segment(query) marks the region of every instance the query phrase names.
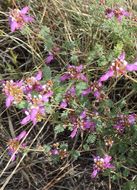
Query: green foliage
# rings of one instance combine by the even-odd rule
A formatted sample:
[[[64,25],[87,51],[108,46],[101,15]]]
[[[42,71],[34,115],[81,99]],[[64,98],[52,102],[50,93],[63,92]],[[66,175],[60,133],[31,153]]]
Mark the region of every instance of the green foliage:
[[[123,187],[123,190],[136,190],[137,186],[137,181],[133,182],[135,181],[129,181],[125,183]]]
[[[76,84],[76,88],[78,96],[79,95],[81,95],[82,91],[87,88],[87,84],[84,82],[80,82]]]
[[[28,105],[27,101],[23,100],[25,101],[21,101],[18,105],[17,103],[17,108],[22,109],[24,109],[28,107]]]
[[[92,189],[104,189],[104,183],[107,190],[108,178],[112,185],[112,189],[133,190],[137,189],[136,172],[136,163],[137,153],[136,149],[137,135],[137,117],[133,118],[127,118],[131,113],[137,113],[136,96],[137,85],[136,72],[122,72],[126,67],[122,63],[117,61],[116,67],[112,66],[123,50],[126,54],[126,61],[130,64],[134,63],[136,59],[136,23],[133,19],[137,12],[121,0],[112,1],[112,0],[105,1],[105,4],[101,4],[101,1],[72,0],[66,1],[61,0],[55,1],[39,1],[35,0],[27,2],[30,7],[30,12],[35,18],[34,22],[25,24],[23,28],[14,32],[10,32],[7,23],[9,13],[0,11],[0,29],[1,49],[0,54],[1,88],[4,89],[3,83],[8,80],[25,81],[26,77],[32,76],[32,81],[28,83],[33,90],[29,92],[32,96],[41,97],[47,93],[49,89],[53,91],[53,96],[49,98],[49,102],[39,102],[35,104],[28,94],[24,93],[23,101],[16,105],[16,101],[11,103],[13,107],[5,109],[5,101],[3,107],[3,101],[10,96],[17,96],[16,89],[8,88],[9,92],[2,90],[1,97],[1,117],[0,121],[1,133],[1,149],[2,171],[0,170],[3,176],[1,185],[6,182],[8,171],[4,172],[6,168],[11,168],[18,163],[18,168],[15,172],[22,183],[22,187],[16,185],[13,174],[8,176],[13,176],[13,181],[8,185],[12,189],[24,189],[23,185],[27,182],[30,189],[43,189],[38,183],[46,185],[45,187],[54,189],[67,186],[68,184],[77,183],[77,178],[80,182],[79,188],[83,188],[88,189],[86,182],[91,175],[84,171],[94,169],[93,156],[99,156],[102,158],[106,154],[111,156],[115,169],[100,169],[98,177],[100,177],[99,184],[97,180],[90,184]],[[8,162],[8,156],[4,153],[12,146],[10,138],[18,135],[23,130],[29,131],[28,136],[24,140],[26,147],[19,147],[16,156],[17,161],[13,165]],[[111,8],[113,9],[122,7],[126,10],[130,11],[130,17],[124,17],[120,23],[116,16],[109,19],[106,16],[106,8]],[[98,82],[101,76],[107,72],[110,67],[114,69],[114,76],[109,78],[99,86]],[[57,64],[54,62],[48,66],[44,63],[45,57],[49,51],[53,53]],[[24,109],[30,110],[30,122],[24,126],[20,126],[20,120],[25,117]],[[46,85],[50,79],[54,86],[44,91],[37,89],[38,85]],[[84,69],[79,73],[75,70],[66,70],[69,64],[75,66],[83,65]],[[44,73],[41,81],[35,79],[33,72],[40,69]],[[8,0],[1,4],[4,9],[16,7],[12,1]],[[39,121],[40,111],[41,107],[45,109],[44,121]],[[76,95],[66,94],[72,85],[76,88]],[[66,73],[72,77],[64,81],[60,81],[60,76]],[[88,83],[78,79],[82,72],[88,79]],[[82,91],[88,88],[92,86],[90,94],[83,96]],[[19,0],[15,2],[19,8],[24,6],[24,2]],[[67,106],[64,108],[59,107],[63,99],[67,102]],[[31,128],[33,118],[38,120],[36,126]],[[95,123],[95,131],[89,124],[91,121]],[[39,175],[32,174],[31,171],[35,171],[37,166]],[[77,130],[74,138],[70,137],[71,132]],[[118,67],[122,70],[121,73],[116,74]],[[72,182],[64,183],[65,177]],[[85,110],[85,117],[82,118],[81,113]],[[56,154],[52,154],[52,150],[59,150]],[[71,175],[72,168],[76,173],[76,175]],[[122,131],[117,131],[121,126],[125,129]],[[80,167],[71,168],[74,163]],[[81,165],[81,155],[85,160]],[[123,120],[119,117],[123,114],[125,116]],[[37,180],[35,184],[31,186],[34,181],[34,177]],[[31,174],[26,177],[24,172]],[[33,108],[36,113],[31,112],[31,108]],[[74,188],[75,184],[68,188]],[[95,85],[91,82],[97,81]],[[63,157],[61,153],[67,154]],[[24,82],[23,91],[26,83]],[[96,93],[100,94],[97,98]],[[57,187],[53,186],[55,182]]]
[[[45,144],[43,147],[45,152],[45,153],[49,153],[49,152],[51,149],[50,145]]]
[[[57,124],[59,125],[55,126],[54,130],[55,134],[57,134],[63,132],[65,130],[63,125],[61,124]]]
[[[87,144],[93,144],[94,143],[96,139],[96,135],[94,134],[89,134],[87,140],[86,139]]]
[[[76,160],[79,158],[80,154],[80,152],[76,150],[72,150],[71,152],[70,150],[70,154],[73,159]]]
[[[52,73],[50,67],[49,67],[45,64],[42,69],[43,73],[43,79],[46,81],[51,79],[51,75]]]
[[[39,33],[39,37],[43,40],[44,44],[44,49],[47,51],[51,51],[51,50],[53,46],[53,41],[52,37],[50,33],[50,29],[46,26],[42,26],[40,32]]]

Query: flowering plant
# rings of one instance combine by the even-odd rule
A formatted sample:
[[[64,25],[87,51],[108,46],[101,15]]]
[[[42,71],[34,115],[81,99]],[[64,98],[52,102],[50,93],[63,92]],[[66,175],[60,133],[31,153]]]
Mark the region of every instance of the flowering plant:
[[[57,189],[63,187],[67,189],[118,189],[127,190],[136,189],[136,160],[137,154],[136,150],[137,132],[137,100],[136,96],[137,84],[136,73],[137,69],[136,44],[136,10],[133,10],[131,5],[120,0],[115,2],[111,0],[99,0],[90,2],[89,0],[69,1],[57,0],[59,1],[48,1],[44,5],[42,1],[29,1],[29,5],[24,6],[24,2],[12,0],[7,3],[2,2],[0,13],[0,38],[2,46],[0,50],[0,69],[1,73],[0,78],[1,95],[0,144],[0,178],[2,175],[1,189],[7,188],[14,189],[24,189],[28,186],[31,189]],[[8,22],[11,32],[5,27]],[[8,15],[3,9],[7,10],[10,7]],[[12,136],[12,138],[7,138],[7,135]]]
[[[22,10],[16,9],[14,9],[10,11],[9,16],[9,22],[11,30],[11,32],[14,32],[16,30],[22,29],[22,27],[26,24],[24,23],[28,23],[34,21],[33,17],[32,17],[28,15],[29,7],[27,6],[21,9]]]

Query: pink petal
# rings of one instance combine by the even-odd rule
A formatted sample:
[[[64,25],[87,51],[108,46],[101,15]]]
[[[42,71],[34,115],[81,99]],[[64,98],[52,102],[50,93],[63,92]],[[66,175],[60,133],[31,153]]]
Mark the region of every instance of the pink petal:
[[[72,132],[70,136],[72,138],[74,138],[75,137],[77,132],[77,128],[75,127]]]
[[[126,66],[126,70],[129,71],[137,71],[137,62],[133,63],[135,64],[129,64]]]
[[[42,79],[42,71],[40,69],[35,77],[35,79],[39,81],[40,80]]]
[[[48,102],[50,97],[54,94],[53,93],[52,91],[50,92],[49,92],[42,96],[42,100],[45,102]]]
[[[46,59],[46,61],[45,59],[46,64],[50,64],[54,59],[54,57],[52,53],[49,53],[49,54]]]
[[[75,67],[77,72],[80,72],[78,73],[82,72],[83,68],[83,65],[80,65]]]
[[[35,109],[35,108],[31,110],[31,115],[30,113],[31,121],[35,121],[36,120],[36,116],[38,112],[38,109]]]
[[[66,101],[62,101],[60,104],[60,108],[66,108],[67,106],[67,102]]]
[[[119,16],[117,18],[120,23],[122,20],[123,15]]]
[[[70,79],[70,74],[65,73],[65,74],[60,77],[60,81],[64,81],[68,79]]]
[[[105,163],[109,163],[111,161],[112,157],[107,155],[105,155],[104,160]]]
[[[9,108],[11,106],[12,102],[14,99],[12,96],[8,96],[6,99],[6,107]]]
[[[85,96],[91,93],[92,92],[92,88],[90,87],[86,89],[82,92],[83,97],[84,96]]]
[[[82,80],[86,82],[88,82],[88,81],[87,77],[83,74],[82,73],[78,75],[78,79]]]
[[[94,169],[91,175],[91,178],[95,178],[98,172],[98,170]]]
[[[17,137],[17,138],[19,141],[23,138],[25,137],[26,133],[26,131],[22,131]]]
[[[11,31],[12,32],[14,32],[17,28],[18,30],[18,23],[15,21],[11,21],[10,25]]]
[[[15,161],[16,157],[16,154],[12,154],[11,157],[12,159],[10,160]]]
[[[23,10],[22,8],[20,12],[23,14],[25,14],[29,11],[29,7],[27,6],[23,8]]]
[[[94,96],[98,99],[99,99],[101,94],[97,89],[94,93]]]
[[[107,71],[104,75],[103,74],[99,80],[99,82],[102,82],[107,80],[114,75],[114,71],[112,70]]]
[[[125,52],[123,52],[119,55],[118,59],[122,62],[125,60]]]
[[[29,115],[25,117],[21,122],[22,125],[26,125],[30,120],[30,115]]]
[[[24,22],[28,23],[29,22],[33,22],[34,20],[34,18],[30,16],[23,16]]]

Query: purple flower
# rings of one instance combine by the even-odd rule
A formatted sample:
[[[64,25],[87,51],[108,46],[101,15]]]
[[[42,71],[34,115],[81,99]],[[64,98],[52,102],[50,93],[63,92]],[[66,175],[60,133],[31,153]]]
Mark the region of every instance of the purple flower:
[[[28,15],[29,7],[25,6],[27,7],[22,8],[24,9],[18,10],[20,9],[15,9],[10,11],[9,19],[10,29],[11,27],[11,32],[14,32],[16,30],[22,29],[22,28],[25,24],[26,23],[32,22],[34,19],[34,18]]]
[[[35,125],[37,124],[35,123],[42,121],[40,120],[44,119],[46,111],[44,105],[43,97],[41,95],[35,96],[37,95],[32,96],[31,94],[28,94],[27,98],[28,104],[28,108],[29,109],[25,110],[24,111],[26,115],[26,116],[21,122],[21,124],[25,125],[29,122],[32,121],[34,126]]]
[[[70,137],[73,138],[76,136],[78,129],[77,127],[74,127],[72,132],[71,133]]]
[[[106,155],[102,158],[99,156],[94,157],[94,160],[93,171],[91,175],[92,178],[95,178],[99,172],[104,171],[106,169],[113,169],[114,167],[110,162],[112,158],[111,156],[107,155]]]
[[[120,7],[121,8],[110,9],[112,8],[107,8],[105,12],[108,19],[111,19],[112,17],[116,17],[119,22],[121,22],[123,17],[129,17],[130,16],[129,12],[128,12],[122,8]]]
[[[126,60],[125,59],[125,52],[122,52],[119,56],[112,64],[109,69],[105,74],[100,77],[99,81],[101,82],[106,81],[110,78],[113,77],[117,77],[121,75],[125,75],[129,70],[129,72],[133,71],[137,71],[137,62],[136,62],[133,64],[128,64]]]
[[[68,103],[66,99],[64,99],[60,104],[60,108],[64,109],[65,108],[68,106]]]
[[[51,150],[51,154],[54,155],[59,155],[59,150],[56,148],[55,148]]]
[[[117,130],[119,133],[123,133],[124,132],[126,127],[130,127],[130,126],[134,125],[135,121],[136,123],[136,118],[137,118],[136,114],[132,113],[134,114],[131,114],[127,115],[121,114],[117,116],[116,125],[113,126],[113,128]]]
[[[21,121],[22,126],[23,125],[25,125],[29,122],[32,121],[33,125],[36,125],[37,122],[39,122],[44,119],[46,115],[45,110],[46,109],[42,106],[38,106],[40,107],[33,107],[28,110],[25,110],[26,117]]]
[[[3,92],[5,93],[6,97],[6,106],[7,108],[11,106],[12,103],[16,104],[20,103],[23,99],[24,94],[23,92],[24,90],[23,83],[22,81],[16,82],[15,82],[12,80],[8,81],[6,81],[3,85]]]
[[[87,82],[88,81],[86,76],[82,73],[83,69],[83,66],[82,65],[78,66],[68,65],[67,70],[67,72],[59,78],[61,79],[59,80],[64,81],[70,79],[74,79],[81,80]]]
[[[73,126],[73,129],[71,133],[70,137],[73,138],[75,137],[78,131],[79,130],[86,131],[84,130],[89,130],[94,131],[95,129],[95,123],[87,116],[86,111],[83,111],[80,115],[79,117],[75,116],[76,115],[71,115],[70,117],[70,121]]]
[[[121,124],[117,124],[112,127],[119,133],[122,134],[124,132],[125,126],[124,126]]]
[[[53,82],[50,80],[45,83],[47,84],[42,85],[42,91],[40,93],[44,102],[48,102],[49,100],[53,95],[52,86],[53,86]]]
[[[72,86],[66,93],[63,100],[60,104],[60,108],[66,108],[68,105],[71,99],[74,99],[76,96],[76,90],[74,86]]]
[[[34,90],[38,92],[40,92],[42,89],[42,84],[41,86],[40,81],[42,78],[42,72],[40,69],[35,76],[29,77],[25,79],[24,92],[26,94],[27,94],[33,91]]]
[[[123,17],[129,17],[130,16],[129,13],[130,12],[128,12],[122,8],[121,7],[119,8],[114,10],[114,14],[116,18],[117,18],[119,22],[121,22]]]
[[[107,18],[111,19],[114,15],[114,10],[110,8],[107,8],[105,11],[105,13],[107,17]]]
[[[50,64],[54,59],[54,56],[50,51],[45,61],[46,64]]]
[[[105,95],[102,88],[103,86],[101,82],[99,81],[95,81],[91,83],[89,87],[82,92],[82,95],[85,96],[91,93],[92,93],[97,100],[101,100],[105,98]]]
[[[8,146],[8,154],[12,157],[12,161],[14,161],[16,157],[16,154],[18,154],[20,150],[20,149],[24,149],[26,145],[25,143],[20,144],[20,142],[26,135],[26,131],[22,131],[18,136],[12,139],[11,138],[7,144]]]

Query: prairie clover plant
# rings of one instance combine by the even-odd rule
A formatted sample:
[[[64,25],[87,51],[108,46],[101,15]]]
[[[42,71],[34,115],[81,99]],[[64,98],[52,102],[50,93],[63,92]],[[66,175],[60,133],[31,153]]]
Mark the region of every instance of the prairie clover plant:
[[[127,53],[127,56],[130,61],[131,55],[135,49],[134,38],[131,25],[135,23],[128,24],[125,22],[131,22],[132,14],[125,9],[118,5],[111,8],[107,8],[107,1],[99,0],[94,8],[93,3],[86,10],[86,14],[80,11],[76,22],[71,23],[71,18],[69,22],[73,29],[78,28],[72,37],[77,39],[77,42],[71,43],[67,46],[63,41],[69,34],[61,36],[61,40],[57,38],[58,47],[51,47],[55,42],[51,43],[51,39],[56,39],[58,32],[58,25],[55,24],[56,30],[54,38],[51,38],[50,33],[54,36],[54,31],[52,27],[50,29],[46,26],[44,30],[39,31],[41,26],[38,29],[39,34],[36,33],[36,39],[41,40],[39,44],[44,44],[46,51],[43,56],[47,55],[44,61],[45,63],[46,75],[44,68],[38,71],[36,75],[27,77],[17,81],[10,80],[3,82],[3,87],[2,91],[6,98],[6,108],[10,108],[10,106],[15,106],[22,111],[24,116],[20,123],[22,125],[27,125],[30,121],[35,126],[41,124],[40,122],[47,119],[50,109],[53,111],[52,116],[48,121],[52,132],[52,128],[56,129],[49,139],[52,141],[51,145],[47,146],[46,155],[62,159],[69,158],[71,152],[75,151],[77,159],[80,155],[80,150],[83,154],[83,148],[89,153],[93,147],[95,151],[94,155],[101,155],[105,152],[104,156],[94,156],[91,177],[96,178],[98,174],[107,170],[116,168],[119,163],[113,166],[115,159],[111,160],[114,155],[118,162],[124,162],[115,154],[118,152],[124,155],[128,151],[118,150],[118,146],[122,146],[121,142],[129,139],[131,134],[136,128],[137,114],[132,111],[123,110],[123,105],[120,100],[119,106],[113,102],[113,98],[110,91],[118,85],[116,83],[113,87],[113,81],[109,81],[110,77],[116,79],[121,76],[128,77],[128,72],[137,71],[137,64],[136,60],[132,65],[125,60],[125,55],[124,49]],[[9,12],[9,23],[11,32],[22,29],[26,24],[36,20],[28,14],[30,8],[26,6],[20,10],[18,8],[14,9]],[[16,158],[17,154],[23,151],[26,147],[26,143],[22,143],[23,137],[24,139],[27,133],[24,129],[17,137],[10,139],[7,143],[8,154],[12,157],[13,162]],[[49,77],[52,72],[49,66],[54,62],[58,64],[59,70],[61,65],[61,60],[65,63],[67,63],[65,72],[56,75],[57,71],[53,70],[54,76]],[[56,135],[65,132],[61,137],[68,139],[67,145],[63,149],[60,143],[53,143],[60,138]],[[102,66],[111,60],[111,65],[104,74],[100,77],[100,70],[97,66]],[[67,148],[70,140],[75,145],[81,143],[77,151],[74,146],[70,152]],[[90,54],[86,50],[91,50],[91,56],[90,63],[87,64],[85,56]],[[98,58],[100,54],[98,48],[92,51],[94,44],[99,44],[102,59]],[[65,18],[68,19],[66,10],[70,10],[68,14],[75,14],[67,6],[62,15],[65,13]],[[117,24],[112,31],[113,18],[116,18]],[[112,56],[115,51],[119,55],[113,62]],[[80,17],[85,19],[73,26],[78,21]],[[50,23],[50,15],[55,16],[47,13],[48,17],[47,21]],[[35,51],[43,49],[41,47],[35,48],[32,47]],[[40,23],[43,24],[45,15],[43,15]],[[49,37],[49,44],[47,44],[44,40]],[[65,47],[63,54],[59,47]],[[40,38],[40,33],[44,33],[43,38]],[[63,57],[62,55],[68,55],[69,59]],[[59,27],[65,24],[60,21]],[[84,46],[77,48],[75,44]],[[60,51],[62,56],[56,56]],[[105,15],[105,18],[101,18],[100,15]],[[88,40],[93,43],[86,44]],[[30,40],[28,47],[32,45]],[[77,54],[73,55],[73,49]],[[40,52],[40,58],[44,53]],[[129,45],[129,52],[126,51]],[[62,57],[59,60],[55,57]],[[77,17],[72,15],[72,19]],[[124,108],[128,109],[128,104]],[[127,43],[126,39],[130,37]],[[92,100],[90,94],[94,97]],[[134,147],[134,141],[131,145]],[[119,165],[117,170],[121,169]],[[82,35],[78,34],[79,30]],[[85,52],[81,52],[83,48]],[[94,72],[90,73],[91,69]],[[78,136],[79,132],[82,134]],[[118,145],[116,148],[114,144]],[[83,22],[82,28],[80,28]],[[132,130],[126,130],[130,128]],[[136,84],[134,88],[136,89]]]
[[[29,7],[25,6],[27,7],[22,8],[21,10],[17,9],[14,9],[10,11],[9,16],[9,22],[11,30],[11,32],[14,32],[16,30],[22,29],[25,24],[30,22],[34,21],[34,18],[28,15]]]

